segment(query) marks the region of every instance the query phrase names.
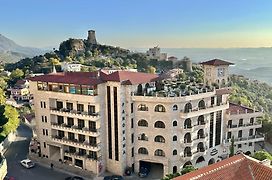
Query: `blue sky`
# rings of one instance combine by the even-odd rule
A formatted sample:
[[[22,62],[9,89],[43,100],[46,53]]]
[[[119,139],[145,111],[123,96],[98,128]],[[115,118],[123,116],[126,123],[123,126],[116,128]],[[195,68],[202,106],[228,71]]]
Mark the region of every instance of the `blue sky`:
[[[107,44],[129,48],[134,47],[148,47],[156,45],[163,47],[185,48],[190,47],[253,47],[272,46],[272,1],[267,0],[263,1],[249,0],[114,0],[103,1],[79,0],[75,1],[65,0],[0,0],[0,33],[22,45],[38,47],[58,46],[58,44],[69,37],[78,38],[86,38],[88,29],[95,29],[98,42],[103,44]]]

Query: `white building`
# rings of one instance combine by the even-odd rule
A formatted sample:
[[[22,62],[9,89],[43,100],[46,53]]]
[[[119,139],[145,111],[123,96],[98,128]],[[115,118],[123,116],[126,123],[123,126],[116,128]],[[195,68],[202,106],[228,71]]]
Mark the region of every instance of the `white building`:
[[[230,119],[238,118],[231,114],[233,108],[229,109],[228,97],[230,92],[229,88],[219,89],[214,89],[199,85],[195,87],[198,91],[177,91],[167,92],[163,90],[165,85],[158,75],[145,73],[122,71],[117,71],[110,74],[106,74],[102,72],[73,72],[50,74],[31,78],[31,91],[34,95],[34,102],[37,131],[37,138],[41,145],[41,155],[48,158],[52,161],[60,161],[92,172],[98,175],[107,170],[115,174],[123,175],[128,166],[138,173],[140,167],[146,163],[156,167],[159,177],[180,171],[184,166],[190,164],[199,168],[218,161],[228,157],[229,151],[228,131],[233,131],[228,128],[227,123]],[[236,153],[244,152],[253,153],[254,148],[246,148],[243,143],[254,143],[265,139],[261,136],[257,135],[255,129],[261,127],[254,118],[261,117],[261,113],[249,115],[249,110],[244,114],[239,111],[239,116],[246,120],[242,123],[247,123],[248,116],[253,117],[254,130],[247,134],[245,130],[241,141],[243,149],[237,145]],[[250,126],[244,125],[236,129],[251,129]],[[240,134],[235,140],[235,144],[240,144]]]
[[[147,58],[151,59],[166,60],[167,60],[167,53],[161,53],[161,51],[159,47],[157,46],[153,48],[148,48],[150,49],[146,52]]]

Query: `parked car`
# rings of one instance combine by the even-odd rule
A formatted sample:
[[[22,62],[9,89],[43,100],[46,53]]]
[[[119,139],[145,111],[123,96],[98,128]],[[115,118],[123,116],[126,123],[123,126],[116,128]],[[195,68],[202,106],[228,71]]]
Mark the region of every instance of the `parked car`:
[[[34,164],[30,159],[25,159],[21,161],[20,160],[21,165],[28,169],[34,167],[35,166],[35,162]]]
[[[84,180],[84,178],[77,176],[72,176],[65,178],[65,180]]]
[[[141,167],[139,173],[138,172],[139,177],[143,178],[148,176],[149,172],[150,172],[149,168],[145,167]]]
[[[114,176],[105,176],[103,180],[123,180],[125,179],[121,176],[117,175],[112,175]]]

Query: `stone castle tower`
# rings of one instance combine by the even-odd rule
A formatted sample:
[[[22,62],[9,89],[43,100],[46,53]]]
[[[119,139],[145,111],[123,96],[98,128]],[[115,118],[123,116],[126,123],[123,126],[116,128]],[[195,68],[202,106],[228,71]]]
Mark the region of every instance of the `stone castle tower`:
[[[87,39],[88,43],[93,44],[97,44],[95,33],[95,31],[93,30],[89,30],[88,33],[88,38]]]

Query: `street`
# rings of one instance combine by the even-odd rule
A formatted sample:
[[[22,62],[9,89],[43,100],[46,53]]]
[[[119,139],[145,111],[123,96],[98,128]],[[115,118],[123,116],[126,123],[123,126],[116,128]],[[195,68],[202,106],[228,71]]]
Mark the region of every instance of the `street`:
[[[17,133],[18,131],[18,135],[15,141],[10,146],[6,153],[4,154],[7,160],[8,170],[8,176],[11,177],[9,176],[15,177],[16,180],[62,180],[69,176],[69,175],[57,171],[51,170],[48,166],[48,168],[41,166],[38,163],[34,168],[28,169],[24,168],[20,163],[21,160],[26,158],[28,153],[28,147],[32,136],[32,132],[30,128],[27,126],[23,124],[21,124],[18,128]]]

